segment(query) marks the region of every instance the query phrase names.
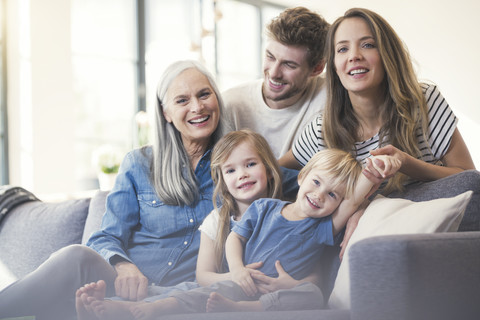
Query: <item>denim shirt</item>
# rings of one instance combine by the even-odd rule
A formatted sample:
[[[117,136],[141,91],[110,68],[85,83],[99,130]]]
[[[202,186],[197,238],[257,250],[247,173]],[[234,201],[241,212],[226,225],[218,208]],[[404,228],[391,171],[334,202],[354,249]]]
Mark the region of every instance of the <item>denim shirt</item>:
[[[108,261],[115,256],[119,256],[135,264],[148,279],[152,283],[164,286],[174,285],[184,281],[193,281],[195,277],[195,271],[200,239],[198,228],[213,208],[212,200],[213,186],[210,171],[210,151],[206,152],[196,167],[195,172],[200,192],[199,200],[192,206],[179,206],[165,205],[158,197],[150,181],[150,169],[153,156],[153,152],[151,147],[131,151],[127,154],[120,168],[115,185],[106,200],[106,211],[103,217],[101,229],[92,235],[86,245],[95,250]]]

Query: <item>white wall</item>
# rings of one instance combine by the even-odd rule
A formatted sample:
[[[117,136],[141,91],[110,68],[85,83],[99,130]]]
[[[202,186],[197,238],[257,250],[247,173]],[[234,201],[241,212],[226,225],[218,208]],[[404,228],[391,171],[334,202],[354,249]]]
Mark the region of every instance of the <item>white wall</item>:
[[[75,191],[73,171],[71,170],[73,151],[72,142],[75,123],[74,114],[76,100],[73,91],[70,45],[70,0],[7,0],[8,40],[7,44],[8,74],[9,154],[11,184],[21,185],[39,194],[63,192],[70,193]],[[470,150],[478,170],[480,167],[480,144],[474,140],[480,132],[480,103],[476,96],[478,78],[480,74],[479,41],[480,20],[477,16],[480,8],[480,2],[465,0],[386,1],[382,0],[286,0],[280,2],[305,6],[317,11],[331,22],[350,7],[366,7],[379,13],[389,21],[406,43],[416,63],[419,76],[436,82],[453,110],[460,118],[459,127]],[[30,13],[24,22],[19,15],[19,6],[30,6]],[[30,31],[31,41],[25,44],[19,43],[19,34]],[[26,128],[28,133],[20,136],[21,128]]]

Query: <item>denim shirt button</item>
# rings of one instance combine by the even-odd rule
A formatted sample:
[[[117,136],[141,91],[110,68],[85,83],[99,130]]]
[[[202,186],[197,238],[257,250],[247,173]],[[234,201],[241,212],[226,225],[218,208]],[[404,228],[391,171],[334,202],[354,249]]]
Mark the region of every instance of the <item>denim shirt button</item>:
[[[152,204],[156,204],[156,200],[154,200],[153,199]]]
[[[168,265],[171,266],[172,264],[172,262],[168,262]]]
[[[186,241],[184,241],[184,245],[187,245],[189,243]]]
[[[191,218],[189,221],[192,223],[195,221]]]

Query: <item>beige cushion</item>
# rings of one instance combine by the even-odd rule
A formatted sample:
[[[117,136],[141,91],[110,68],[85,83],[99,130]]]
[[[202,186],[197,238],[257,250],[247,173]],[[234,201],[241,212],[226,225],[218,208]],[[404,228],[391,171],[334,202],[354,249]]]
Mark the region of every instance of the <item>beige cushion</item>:
[[[466,207],[472,195],[473,191],[467,191],[455,197],[449,198],[444,198],[420,202],[415,202],[408,200],[386,198],[382,196],[377,196],[367,208],[364,214],[359,221],[358,225],[351,237],[347,246],[342,262],[340,266],[332,293],[329,300],[329,307],[333,309],[350,309],[350,284],[348,260],[349,251],[349,247],[360,240],[374,236],[400,234],[428,233],[457,231],[459,225]]]

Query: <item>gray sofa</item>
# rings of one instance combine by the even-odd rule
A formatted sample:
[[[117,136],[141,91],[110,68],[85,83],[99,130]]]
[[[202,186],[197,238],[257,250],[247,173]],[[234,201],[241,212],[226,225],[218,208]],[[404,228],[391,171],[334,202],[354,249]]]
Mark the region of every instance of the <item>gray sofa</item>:
[[[200,314],[190,315],[169,315],[161,319],[262,319],[329,319],[363,319],[367,320],[384,319],[480,319],[480,230],[476,218],[463,230],[473,230],[465,232],[384,236],[372,237],[355,243],[350,249],[351,310],[312,310],[290,311]],[[46,203],[33,199],[13,207],[0,222],[0,289],[38,267],[53,252],[69,244],[85,243],[91,233],[99,227],[105,204],[106,192],[98,192],[90,199],[71,200],[58,203]],[[471,201],[469,210],[474,209],[476,217],[480,216],[478,200],[480,181],[478,172],[474,170],[473,174],[466,175],[465,185],[448,191],[422,190],[421,186],[403,195],[416,201],[437,198],[440,194],[447,197],[469,189],[474,185],[475,199]],[[331,250],[326,266],[336,266],[338,250]],[[331,288],[331,281],[323,290],[328,293]],[[327,272],[334,278],[336,267]]]

